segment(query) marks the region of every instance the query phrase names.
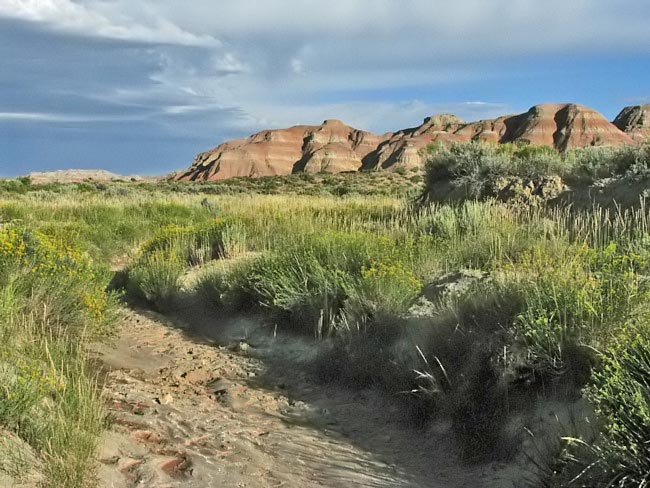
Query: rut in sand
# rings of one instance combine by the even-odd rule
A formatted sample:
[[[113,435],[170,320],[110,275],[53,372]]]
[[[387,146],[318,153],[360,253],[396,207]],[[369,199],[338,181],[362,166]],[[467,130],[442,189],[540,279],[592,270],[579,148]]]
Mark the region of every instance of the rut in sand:
[[[137,486],[256,487],[513,487],[525,474],[517,464],[490,463],[477,466],[465,465],[457,458],[448,425],[440,422],[419,430],[406,422],[399,403],[376,390],[351,391],[338,385],[314,383],[303,366],[315,349],[312,340],[276,335],[253,318],[218,319],[195,311],[182,320],[143,310],[125,311],[118,336],[112,342],[98,347],[97,355],[105,376],[105,392],[113,423],[104,436],[100,457],[99,486],[116,488]]]

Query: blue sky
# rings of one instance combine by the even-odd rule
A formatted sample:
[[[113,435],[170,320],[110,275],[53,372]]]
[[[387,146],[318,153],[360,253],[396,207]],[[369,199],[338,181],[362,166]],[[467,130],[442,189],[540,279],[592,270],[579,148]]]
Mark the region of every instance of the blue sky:
[[[102,168],[125,174],[162,174],[189,166],[195,154],[230,138],[244,136],[261,129],[339,118],[356,127],[381,133],[419,124],[425,116],[450,111],[469,121],[524,111],[536,103],[572,101],[589,105],[612,119],[623,106],[650,102],[650,2],[643,0],[509,0],[356,0],[264,0],[0,0],[0,176],[17,176],[33,171],[72,168]]]

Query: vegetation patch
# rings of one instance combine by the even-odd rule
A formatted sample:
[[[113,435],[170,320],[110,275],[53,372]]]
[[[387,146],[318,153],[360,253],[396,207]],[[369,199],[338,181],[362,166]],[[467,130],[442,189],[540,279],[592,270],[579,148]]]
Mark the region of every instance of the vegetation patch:
[[[23,440],[43,462],[41,469],[55,480],[72,474],[58,474],[53,458],[64,459],[70,445],[51,441],[38,412],[60,404],[60,419],[76,419],[71,405],[99,406],[81,344],[109,327],[115,300],[103,290],[108,277],[89,257],[109,259],[131,252],[124,285],[129,293],[166,312],[180,298],[194,293],[217,313],[260,313],[276,331],[314,337],[321,354],[311,367],[323,381],[342,381],[356,387],[375,386],[402,400],[406,410],[422,425],[433,418],[448,421],[462,459],[475,462],[517,455],[532,411],[540,402],[585,400],[596,413],[588,422],[597,429],[593,441],[567,431],[559,442],[562,454],[549,460],[548,486],[605,486],[612,479],[620,486],[638,486],[644,482],[647,434],[647,308],[650,279],[649,213],[644,206],[623,210],[545,205],[547,183],[557,176],[561,183],[599,178],[606,172],[628,178],[643,178],[647,147],[579,150],[560,154],[550,149],[525,146],[468,144],[433,150],[428,168],[424,205],[417,206],[404,194],[366,194],[348,190],[360,182],[409,181],[419,174],[361,174],[349,179],[343,175],[294,175],[288,179],[242,180],[232,185],[267,185],[266,190],[222,191],[229,183],[191,185],[169,182],[156,189],[146,184],[110,184],[101,189],[81,185],[34,189],[26,182],[13,183],[0,198],[1,233],[0,312],[7,344],[0,370],[10,388],[1,397],[1,427]],[[86,415],[98,424],[73,424],[84,452],[88,452],[102,416]],[[444,202],[435,185],[442,181],[462,189],[462,199]],[[301,196],[299,189],[278,196],[288,185],[323,185],[334,190]],[[503,181],[518,200],[503,197]],[[62,420],[57,432],[74,429]],[[65,395],[74,384],[77,399]],[[41,455],[56,446],[57,455]]]
[[[650,165],[650,144],[615,147],[588,147],[575,149],[562,153],[551,147],[521,144],[496,144],[473,142],[469,143],[455,143],[450,146],[434,145],[429,148],[426,163],[425,191],[421,197],[422,202],[490,198],[536,205],[559,197],[568,190],[567,184],[579,186],[590,185],[601,179],[621,178],[630,179],[647,178]]]
[[[0,468],[15,477],[28,472],[15,465],[32,456],[38,459],[39,483],[46,486],[85,487],[90,481],[95,468],[95,452],[98,436],[104,427],[104,411],[94,374],[88,366],[84,344],[107,332],[114,316],[116,298],[105,293],[106,273],[99,269],[75,246],[38,232],[10,226],[0,229],[0,383],[0,425],[24,441],[23,453],[0,452],[4,461]],[[31,484],[34,479],[22,480]]]

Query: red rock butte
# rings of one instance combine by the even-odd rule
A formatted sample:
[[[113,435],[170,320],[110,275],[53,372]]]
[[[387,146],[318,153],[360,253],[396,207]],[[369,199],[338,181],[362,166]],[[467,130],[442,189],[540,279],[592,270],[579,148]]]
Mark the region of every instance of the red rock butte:
[[[426,118],[420,126],[380,135],[353,128],[338,120],[327,120],[317,126],[296,126],[285,129],[265,130],[246,138],[229,141],[197,156],[191,167],[175,176],[177,180],[204,181],[246,176],[251,177],[292,174],[298,172],[347,172],[418,167],[423,164],[422,149],[436,142],[443,143],[481,141],[496,143],[525,143],[550,146],[562,151],[593,145],[619,145],[650,141],[650,104],[624,108],[612,123],[597,111],[579,104],[540,104],[523,113],[468,123],[452,114],[441,114]]]

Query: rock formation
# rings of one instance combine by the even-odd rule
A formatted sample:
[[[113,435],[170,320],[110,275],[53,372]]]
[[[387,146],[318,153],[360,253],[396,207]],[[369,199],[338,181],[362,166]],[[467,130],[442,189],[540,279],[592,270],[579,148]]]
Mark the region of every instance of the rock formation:
[[[402,130],[394,134],[382,143],[365,159],[363,169],[382,169],[399,166],[410,167],[421,165],[422,160],[420,151],[427,146],[436,142],[447,143],[464,140],[455,134],[458,129],[466,125],[463,120],[452,114],[439,114],[425,119],[419,127]]]
[[[443,143],[481,141],[496,143],[525,143],[550,146],[562,151],[593,145],[620,145],[642,140],[650,140],[650,105],[625,108],[613,124],[597,111],[579,104],[541,104],[533,107],[525,113],[468,123],[452,114],[442,114],[426,118],[422,125],[381,136],[353,128],[337,120],[327,120],[319,126],[297,126],[286,129],[262,131],[247,138],[226,142],[207,152],[199,154],[189,169],[174,177],[181,180],[211,180],[242,176],[261,176],[302,172],[343,172],[364,169],[392,169],[418,167],[422,165],[422,149],[436,142]]]
[[[607,120],[602,114],[590,108],[576,104],[545,104],[532,107],[527,113],[515,117],[510,123],[510,130],[501,142],[527,142],[533,144],[553,146],[560,151],[564,151],[579,147],[598,145],[617,145],[633,143],[632,139]]]
[[[207,152],[199,154],[190,168],[175,177],[181,180],[213,180],[241,176],[262,176],[286,174],[303,171],[314,173],[323,171],[332,173],[351,171],[357,171],[362,165],[363,159],[372,151],[389,135],[381,136],[352,128],[337,120],[326,120],[319,126],[296,126],[286,129],[262,131],[247,138],[226,142]]]
[[[650,104],[630,106],[624,108],[617,116],[614,121],[614,125],[622,131],[626,133],[636,141],[641,142],[650,142]]]

